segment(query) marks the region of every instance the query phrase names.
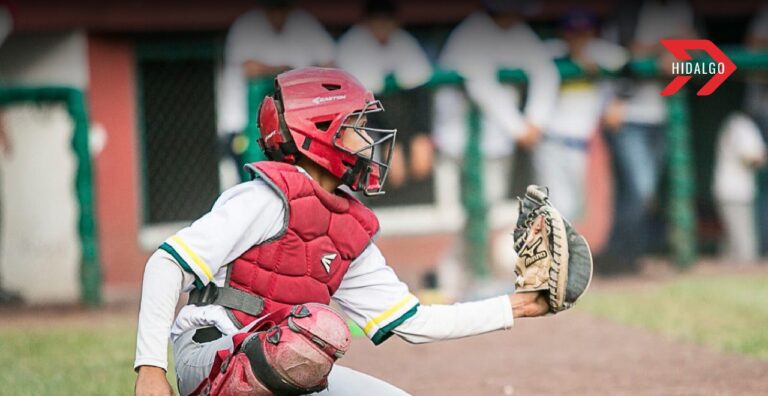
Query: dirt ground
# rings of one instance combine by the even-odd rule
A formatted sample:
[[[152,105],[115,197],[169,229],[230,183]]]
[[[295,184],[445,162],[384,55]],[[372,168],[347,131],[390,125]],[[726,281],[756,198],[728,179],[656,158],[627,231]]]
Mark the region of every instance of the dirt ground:
[[[768,395],[768,361],[715,351],[711,348],[677,342],[647,330],[629,327],[593,317],[576,309],[552,317],[519,320],[510,331],[493,333],[477,337],[435,344],[411,345],[395,337],[377,347],[364,339],[356,339],[351,350],[341,362],[346,365],[390,382],[415,395],[721,395]],[[594,280],[592,289],[635,288],[676,276],[667,264],[649,263],[640,275]],[[702,262],[689,272],[716,275],[722,271],[722,266],[715,263]],[[728,269],[732,272],[764,273],[768,268],[764,265]]]
[[[768,362],[739,356],[722,354],[703,347],[676,343],[644,330],[634,329],[597,319],[579,312],[567,312],[554,317],[519,320],[512,330],[472,338],[429,345],[411,345],[394,338],[375,348],[364,339],[358,339],[341,363],[390,382],[415,395],[759,395],[768,393]]]
[[[768,362],[731,354],[724,354],[705,347],[674,342],[648,331],[628,327],[597,319],[578,311],[570,311],[552,317],[519,320],[512,330],[435,344],[411,345],[395,337],[376,347],[365,338],[355,338],[351,349],[340,363],[390,382],[414,395],[738,395],[768,395]],[[133,325],[135,310],[124,307],[106,312],[72,311],[50,315],[32,311],[4,317],[3,327],[25,327],[43,325],[53,319],[59,326],[76,325],[85,322],[107,325]]]
[[[410,345],[395,337],[376,348],[366,338],[356,338],[351,349],[340,363],[390,382],[414,395],[722,395],[768,395],[768,361],[718,352],[710,348],[676,342],[646,330],[632,328],[595,318],[576,309],[558,315],[543,318],[518,320],[513,329],[472,338],[425,345]],[[137,307],[129,304],[95,311],[54,308],[0,311],[0,327],[24,328],[49,325],[52,321],[63,327],[85,323],[108,326],[135,326]],[[597,281],[593,288],[630,287],[644,283],[642,275],[629,280]],[[711,270],[704,266],[696,272]]]

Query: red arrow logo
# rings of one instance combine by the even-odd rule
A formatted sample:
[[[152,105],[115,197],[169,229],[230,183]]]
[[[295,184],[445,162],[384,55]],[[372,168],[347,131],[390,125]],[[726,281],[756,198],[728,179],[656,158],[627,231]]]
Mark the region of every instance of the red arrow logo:
[[[668,49],[673,56],[680,61],[689,61],[693,59],[687,51],[692,50],[700,50],[704,51],[717,63],[723,65],[722,69],[718,68],[718,73],[714,73],[708,82],[697,91],[697,96],[707,96],[714,92],[729,76],[735,72],[736,66],[716,45],[709,40],[701,39],[691,39],[689,40],[660,40],[661,44]],[[674,78],[664,89],[661,93],[662,96],[666,96],[673,95],[693,77],[692,75],[679,75]]]

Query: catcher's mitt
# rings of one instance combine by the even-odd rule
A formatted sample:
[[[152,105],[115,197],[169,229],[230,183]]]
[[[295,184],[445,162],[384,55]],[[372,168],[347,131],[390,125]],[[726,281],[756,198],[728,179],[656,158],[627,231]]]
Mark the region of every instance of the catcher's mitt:
[[[524,198],[520,200],[520,212],[514,233],[515,243],[515,251],[519,254],[515,268],[517,292],[527,292],[548,290],[550,311],[556,313],[570,308],[574,303],[587,289],[591,280],[593,269],[591,252],[585,239],[575,231],[572,227],[549,202],[547,189],[533,185],[529,185]]]

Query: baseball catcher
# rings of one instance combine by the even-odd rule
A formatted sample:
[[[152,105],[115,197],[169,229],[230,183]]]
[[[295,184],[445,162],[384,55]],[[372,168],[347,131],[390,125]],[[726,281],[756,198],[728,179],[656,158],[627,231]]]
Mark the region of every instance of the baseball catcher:
[[[369,115],[383,111],[382,105],[358,80],[342,70],[310,67],[282,73],[275,78],[275,92],[264,99],[258,115],[261,138],[259,143],[269,160],[246,165],[253,178],[224,192],[207,214],[166,240],[145,264],[138,328],[135,367],[138,373],[135,389],[137,395],[172,395],[172,390],[166,379],[168,334],[172,342],[178,386],[181,395],[402,395],[406,393],[388,383],[336,364],[350,348],[350,334],[345,319],[328,305],[334,300],[344,315],[356,323],[373,343],[378,345],[394,335],[416,344],[464,337],[511,328],[517,318],[540,316],[568,308],[585,289],[591,272],[588,246],[547,202],[545,191],[531,188],[522,203],[518,233],[520,258],[518,283],[525,292],[451,305],[421,305],[405,284],[399,280],[373,241],[380,228],[375,214],[352,195],[354,191],[370,196],[382,194],[397,130],[371,128],[366,122]],[[176,315],[175,311],[181,293],[189,293],[188,303]]]

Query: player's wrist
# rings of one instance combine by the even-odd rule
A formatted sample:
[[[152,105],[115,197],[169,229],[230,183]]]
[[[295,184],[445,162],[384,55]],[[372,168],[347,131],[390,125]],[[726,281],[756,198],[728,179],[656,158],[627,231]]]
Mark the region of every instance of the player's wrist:
[[[137,377],[134,390],[134,395],[138,396],[151,395],[174,395],[173,391],[166,377],[166,373],[163,368],[155,366],[140,366],[138,369],[139,374]]]
[[[528,311],[527,307],[528,303],[527,301],[527,297],[522,294],[512,294],[509,296],[512,308],[513,318],[522,318],[528,316]]]
[[[516,293],[509,296],[512,307],[513,314],[513,318],[536,317],[548,313],[548,306],[541,291],[535,291],[533,292],[526,292]]]
[[[137,366],[136,372],[142,375],[161,375],[165,378],[166,373],[165,369],[161,367],[149,365],[142,365],[138,367]]]

